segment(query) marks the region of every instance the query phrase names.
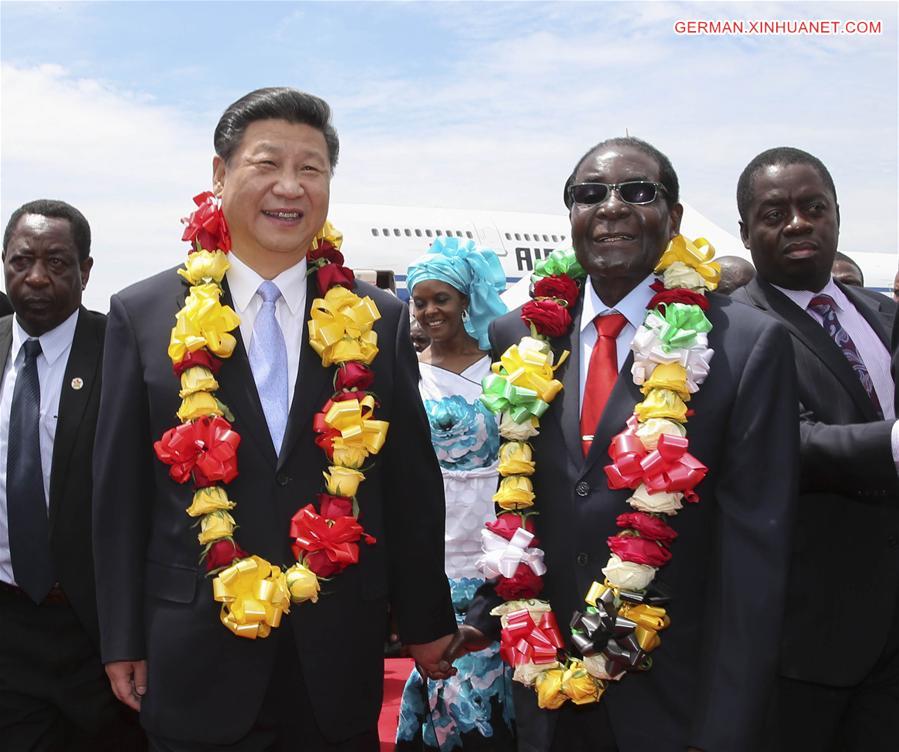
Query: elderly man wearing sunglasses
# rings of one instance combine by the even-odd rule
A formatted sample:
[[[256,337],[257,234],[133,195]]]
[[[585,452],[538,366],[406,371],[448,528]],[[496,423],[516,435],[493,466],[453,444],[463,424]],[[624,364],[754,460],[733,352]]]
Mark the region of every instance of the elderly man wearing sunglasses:
[[[688,750],[754,752],[767,748],[762,737],[769,693],[774,683],[796,482],[798,436],[795,419],[796,389],[788,336],[781,325],[714,292],[707,296],[708,344],[713,351],[709,374],[688,403],[689,452],[708,467],[708,475],[695,489],[700,503],[686,505],[676,517],[644,512],[643,522],[667,519],[678,537],[670,544],[671,561],[659,567],[652,584],[671,597],[666,606],[671,623],[651,657],[651,670],[626,673],[619,682],[610,681],[599,703],[578,705],[568,701],[557,710],[539,710],[534,690],[515,683],[519,750],[670,752]],[[540,419],[540,435],[530,440],[537,469],[532,479],[536,495],[534,525],[548,568],[540,598],[550,601],[569,654],[575,656],[569,625],[573,612],[585,610],[584,598],[594,580],[602,584],[609,559],[609,539],[620,531],[618,516],[640,509],[630,488],[611,490],[604,468],[610,464],[609,446],[644,397],[632,376],[631,343],[658,288],[653,271],[670,241],[677,236],[682,214],[677,176],[669,160],[653,146],[634,138],[618,138],[594,146],[578,163],[564,188],[576,258],[588,275],[571,309],[571,331],[551,340],[557,364],[564,349],[572,353],[554,374],[565,388]],[[454,653],[476,647],[480,638],[498,635],[498,620],[489,613],[502,600],[486,585],[470,608]],[[490,340],[496,356],[529,332],[515,311],[495,321]]]

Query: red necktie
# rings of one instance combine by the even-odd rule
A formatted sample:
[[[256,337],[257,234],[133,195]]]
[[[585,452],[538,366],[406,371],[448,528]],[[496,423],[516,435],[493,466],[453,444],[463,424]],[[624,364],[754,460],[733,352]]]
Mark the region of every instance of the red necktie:
[[[592,351],[585,384],[580,424],[583,452],[586,457],[592,444],[594,432],[599,422],[606,403],[618,376],[616,339],[628,320],[620,312],[596,317],[593,322],[597,330],[598,336],[597,341]]]

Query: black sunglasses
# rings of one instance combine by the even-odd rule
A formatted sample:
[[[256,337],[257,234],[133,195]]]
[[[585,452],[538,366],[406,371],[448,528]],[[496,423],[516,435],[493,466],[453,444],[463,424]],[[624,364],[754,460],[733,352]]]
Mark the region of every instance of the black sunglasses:
[[[585,205],[595,205],[604,202],[613,190],[617,192],[620,199],[626,203],[634,205],[642,205],[652,203],[657,198],[659,191],[666,191],[665,186],[658,182],[646,181],[631,181],[613,184],[597,182],[576,183],[569,186],[568,193],[570,202]]]

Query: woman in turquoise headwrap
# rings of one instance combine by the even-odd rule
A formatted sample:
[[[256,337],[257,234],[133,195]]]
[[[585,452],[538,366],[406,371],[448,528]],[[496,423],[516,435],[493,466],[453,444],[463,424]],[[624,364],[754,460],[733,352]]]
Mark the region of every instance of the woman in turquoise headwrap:
[[[416,260],[408,270],[407,283],[414,315],[432,342],[420,355],[420,392],[430,423],[433,445],[444,476],[446,507],[445,564],[458,620],[461,624],[470,601],[483,580],[475,564],[481,553],[480,529],[495,516],[492,496],[497,486],[498,429],[495,417],[480,403],[481,381],[490,369],[488,325],[507,310],[498,295],[505,289],[505,275],[494,252],[454,238],[437,239],[428,253]],[[498,643],[456,660],[457,675],[445,681],[424,681],[414,670],[404,689],[397,735],[397,750],[513,750],[513,712],[510,677],[499,656]]]

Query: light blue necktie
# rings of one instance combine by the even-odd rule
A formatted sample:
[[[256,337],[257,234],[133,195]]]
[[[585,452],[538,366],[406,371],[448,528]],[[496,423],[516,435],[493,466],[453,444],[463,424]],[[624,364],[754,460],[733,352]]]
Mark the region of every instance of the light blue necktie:
[[[252,340],[249,351],[249,361],[268,427],[277,454],[280,454],[288,416],[288,384],[286,343],[276,317],[276,302],[281,296],[281,291],[272,281],[264,281],[257,291],[263,302],[255,320]]]

